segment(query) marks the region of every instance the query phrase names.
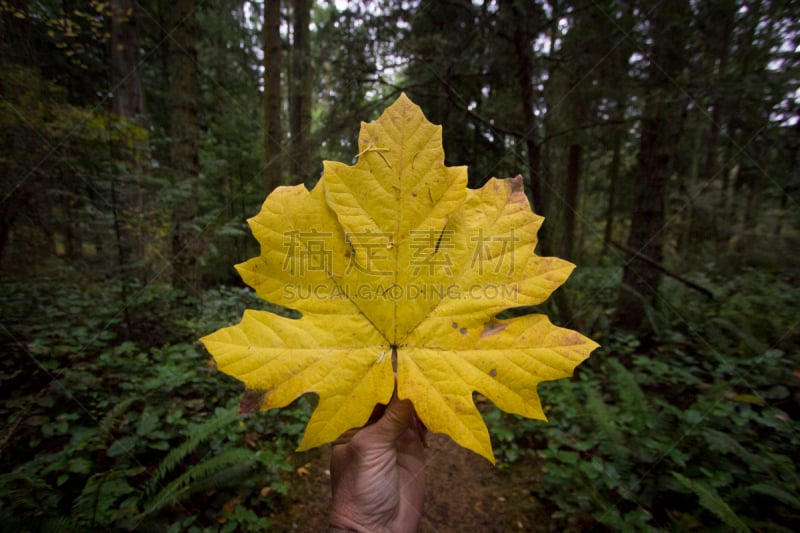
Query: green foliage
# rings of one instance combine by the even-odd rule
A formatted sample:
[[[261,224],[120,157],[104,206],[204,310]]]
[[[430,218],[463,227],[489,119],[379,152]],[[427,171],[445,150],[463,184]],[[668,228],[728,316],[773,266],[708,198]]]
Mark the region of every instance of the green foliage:
[[[210,290],[203,299],[203,308],[189,306],[166,287],[152,286],[138,296],[152,308],[171,307],[159,327],[164,344],[157,343],[153,335],[140,335],[139,341],[123,340],[124,329],[115,296],[90,283],[79,284],[64,271],[60,276],[23,284],[6,279],[2,286],[2,339],[7,356],[0,364],[0,417],[6,430],[0,442],[5,467],[0,473],[0,518],[6,531],[83,531],[97,529],[163,529],[170,525],[227,530],[268,527],[268,516],[287,489],[285,477],[294,470],[287,458],[295,447],[310,409],[304,401],[283,412],[236,416],[241,387],[233,380],[211,376],[217,371],[194,342],[196,329],[207,331],[239,315],[242,308],[258,300],[249,290],[229,289]],[[224,510],[222,505],[236,497],[241,503],[234,511]],[[268,498],[260,495],[265,486],[270,488]]]
[[[151,476],[144,488],[145,495],[151,495],[168,473],[174,470],[176,466],[180,465],[187,455],[195,451],[197,447],[211,436],[226,426],[232,423],[236,418],[235,412],[231,410],[211,419],[190,431],[189,437],[179,446],[171,450],[161,462]]]
[[[795,302],[800,291],[777,280],[767,284],[764,273],[750,272],[723,283],[734,298],[713,302],[675,287],[666,300],[682,302],[680,310],[666,306],[656,319],[667,325],[666,332],[647,353],[627,334],[606,334],[601,337],[602,347],[571,383],[542,385],[542,396],[552,402],[551,422],[531,427],[487,413],[493,440],[508,468],[520,460],[541,461],[544,480],[534,488],[538,496],[551,504],[553,527],[560,530],[580,530],[599,524],[620,531],[709,529],[790,531],[800,518],[800,502],[795,495],[800,487],[800,473],[796,465],[796,451],[800,445],[800,388],[796,376],[800,355],[796,339],[778,332],[791,331],[793,319],[786,302]],[[744,306],[767,313],[757,318],[733,310]],[[715,319],[724,315],[730,323]]]
[[[174,505],[181,497],[182,493],[187,493],[199,484],[215,489],[223,485],[222,480],[230,482],[231,478],[236,479],[245,473],[255,460],[253,451],[241,448],[233,448],[225,451],[199,464],[193,466],[166,486],[155,496],[145,503],[143,511],[135,517],[137,521],[144,519],[168,506]],[[221,476],[227,469],[232,469],[236,476]]]
[[[672,472],[673,476],[685,487],[689,489],[699,497],[699,501],[702,506],[714,514],[729,527],[736,531],[742,531],[749,532],[750,530],[732,510],[719,496],[714,488],[703,483],[697,482],[684,476],[677,472]]]

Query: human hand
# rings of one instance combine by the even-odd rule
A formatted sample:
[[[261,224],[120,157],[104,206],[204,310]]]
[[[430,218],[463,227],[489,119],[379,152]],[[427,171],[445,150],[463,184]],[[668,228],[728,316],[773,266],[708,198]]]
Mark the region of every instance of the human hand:
[[[333,497],[333,506],[330,522],[331,526],[362,532],[415,532],[421,516],[424,493],[424,443],[420,432],[424,430],[417,420],[412,403],[393,396],[381,417],[374,423],[361,428],[348,431],[332,446],[331,469]]]

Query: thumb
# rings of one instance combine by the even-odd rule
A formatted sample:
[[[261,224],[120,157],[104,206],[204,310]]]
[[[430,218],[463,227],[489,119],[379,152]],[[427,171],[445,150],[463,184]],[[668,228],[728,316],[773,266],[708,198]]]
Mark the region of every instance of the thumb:
[[[410,400],[401,400],[395,395],[388,404],[382,417],[375,423],[365,428],[362,432],[368,431],[373,439],[388,443],[391,443],[398,439],[409,427],[414,417],[414,407]]]

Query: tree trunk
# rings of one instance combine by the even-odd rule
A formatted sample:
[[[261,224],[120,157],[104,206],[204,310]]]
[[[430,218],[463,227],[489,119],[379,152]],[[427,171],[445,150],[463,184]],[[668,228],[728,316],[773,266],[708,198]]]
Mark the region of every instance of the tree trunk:
[[[141,170],[142,163],[147,160],[147,143],[130,137],[113,141],[111,148],[114,159],[119,163],[120,173],[112,178],[112,187],[115,191],[113,200],[116,220],[115,238],[119,241],[117,246],[123,283],[127,283],[128,277],[141,277],[140,260],[143,254],[143,244],[148,237],[141,228],[134,226],[139,215],[143,216],[144,193],[135,177]],[[117,119],[134,121],[140,118],[145,110],[145,101],[140,64],[138,30],[136,22],[136,3],[132,0],[112,0],[111,5],[110,30],[110,47],[112,110]],[[132,129],[126,127],[118,129],[122,133],[130,133]]]
[[[531,70],[532,64],[532,36],[527,23],[527,19],[518,2],[512,2],[510,6],[513,23],[513,45],[515,53],[517,83],[519,91],[521,111],[523,122],[522,126],[526,150],[529,178],[529,183],[534,210],[537,214],[545,216],[545,204],[543,194],[541,170],[541,147],[537,140],[538,127],[534,111],[533,83]]]
[[[682,229],[676,238],[676,249],[684,260],[689,259],[695,249],[696,241],[695,236],[701,233],[698,223],[698,217],[696,211],[695,204],[709,184],[708,180],[699,179],[700,160],[703,155],[699,147],[703,146],[703,142],[705,135],[705,128],[698,124],[694,125],[693,139],[690,146],[696,147],[688,156],[689,160],[687,166],[685,178],[681,184],[681,193],[686,197],[686,202],[681,212]]]
[[[27,189],[19,184],[17,173],[27,172],[24,168],[19,168],[17,163],[27,160],[22,156],[31,152],[27,142],[28,136],[14,131],[22,128],[18,126],[4,125],[5,130],[0,136],[5,141],[10,138],[12,142],[0,149],[0,205],[0,264],[5,260],[9,244],[12,240],[12,231],[19,215],[24,213],[27,200]],[[0,12],[0,69],[7,74],[13,64],[23,65],[32,65],[36,64],[31,43],[30,19],[27,9],[27,2],[23,0],[11,0]],[[7,86],[1,86],[3,105],[7,105],[6,100],[10,100]]]
[[[619,179],[621,162],[621,134],[619,128],[615,127],[613,134],[612,145],[612,159],[607,171],[608,191],[608,204],[606,208],[603,248],[603,253],[605,253],[609,244],[613,239],[613,234],[617,191]]]
[[[290,127],[292,148],[291,153],[291,172],[293,181],[300,181],[309,184],[313,181],[309,141],[311,126],[312,79],[309,23],[310,23],[311,0],[294,0],[293,15],[294,19],[293,30],[293,42],[291,60],[290,101]]]
[[[573,143],[569,147],[568,152],[567,171],[565,191],[564,232],[563,258],[567,260],[572,260],[574,254],[576,226],[576,220],[578,212],[581,159],[582,155],[582,145]]]
[[[787,208],[789,200],[789,188],[784,186],[781,190],[779,210],[777,214],[773,231],[773,235],[777,237],[781,235],[782,231],[784,218],[787,216]],[[787,174],[792,182],[796,183],[800,182],[800,169],[798,169],[798,165],[800,150],[800,146],[793,144],[788,151],[787,163],[788,162]],[[800,122],[794,126],[795,131],[800,131]]]
[[[198,146],[199,127],[198,120],[196,43],[197,27],[195,12],[196,8],[195,0],[176,0],[174,10],[174,29],[172,33],[170,92],[170,130],[171,140],[170,155],[176,199],[173,209],[172,254],[173,284],[194,295],[199,289],[199,273],[197,261],[198,249],[197,242],[198,236],[193,226],[198,213],[198,185],[199,169]]]
[[[281,72],[282,56],[280,31],[281,15],[281,2],[277,0],[267,0],[264,6],[263,38],[265,55],[264,60],[265,71],[264,76],[264,139],[265,161],[264,174],[266,186],[268,193],[283,184],[282,178],[283,168],[281,113]]]
[[[618,200],[621,190],[620,178],[623,164],[622,149],[624,141],[627,137],[627,127],[622,125],[628,114],[628,104],[630,100],[629,59],[636,48],[635,44],[629,41],[620,46],[615,48],[610,58],[609,68],[606,82],[613,99],[613,105],[610,117],[614,124],[609,131],[612,158],[606,172],[606,177],[608,185],[608,202],[606,210],[602,254],[605,255],[611,242],[615,239],[614,233],[618,206]],[[634,13],[635,3],[631,2],[620,6],[619,20],[615,23],[625,34],[633,31],[635,17]]]
[[[136,20],[136,6],[134,0],[112,0],[111,5],[111,36],[112,98],[112,111],[117,115],[128,118],[134,118],[143,113],[145,109],[145,103],[139,57],[139,44]]]
[[[708,82],[710,112],[711,116],[709,135],[705,157],[702,178],[706,183],[718,179],[720,184],[720,208],[712,212],[712,223],[714,227],[718,227],[726,223],[725,216],[724,197],[727,184],[727,173],[725,167],[720,167],[719,163],[720,153],[721,127],[724,119],[722,114],[725,95],[721,88],[725,86],[728,78],[728,62],[734,25],[735,2],[726,2],[710,14],[720,21],[715,26],[715,30],[721,31],[721,35],[714,35],[709,41],[712,48],[713,74]]]
[[[654,45],[648,81],[648,90],[642,122],[642,129],[634,179],[634,199],[630,231],[626,246],[637,253],[648,257],[658,264],[663,263],[663,251],[667,184],[673,168],[686,101],[681,88],[675,86],[675,80],[680,79],[685,65],[684,52],[688,22],[685,18],[690,9],[683,3],[672,10],[653,9],[653,37]],[[634,255],[624,266],[623,281],[618,301],[616,321],[618,327],[626,330],[647,332],[648,327],[644,321],[647,308],[656,305],[661,271]]]

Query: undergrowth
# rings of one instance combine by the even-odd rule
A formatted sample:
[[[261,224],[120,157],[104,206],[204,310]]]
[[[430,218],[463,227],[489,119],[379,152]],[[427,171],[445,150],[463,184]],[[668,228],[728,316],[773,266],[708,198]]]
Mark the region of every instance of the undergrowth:
[[[32,282],[3,281],[0,295],[3,312],[0,336],[5,356],[0,363],[0,458],[0,521],[3,531],[157,530],[164,531],[259,531],[270,527],[269,514],[280,507],[294,469],[289,458],[298,441],[309,412],[308,402],[302,400],[282,411],[236,416],[242,384],[217,372],[212,361],[195,339],[201,334],[238,320],[244,307],[264,307],[248,289],[231,288],[210,290],[199,303],[184,297],[165,284],[143,287],[125,309],[112,289],[61,275]],[[125,320],[159,325],[131,333]]]
[[[195,302],[163,284],[137,288],[124,306],[114,289],[62,275],[24,282],[0,281],[3,356],[0,360],[0,519],[4,531],[154,530],[159,531],[257,531],[270,529],[270,515],[281,511],[296,469],[291,457],[308,417],[310,405],[304,398],[282,411],[236,416],[242,384],[220,373],[195,339],[240,319],[243,308],[271,308],[245,288],[211,289]],[[795,531],[800,523],[800,476],[797,466],[800,443],[800,360],[795,326],[800,293],[791,280],[752,269],[732,278],[692,277],[715,293],[712,300],[667,280],[659,309],[649,309],[649,321],[657,333],[645,346],[636,336],[611,329],[613,294],[618,272],[586,268],[573,282],[573,309],[580,313],[581,329],[603,345],[579,370],[574,379],[539,386],[549,423],[519,418],[490,408],[485,413],[501,469],[529,461],[542,470],[531,490],[550,513],[550,530],[672,531],[707,530]]]
[[[540,390],[550,422],[544,424],[491,410],[487,415],[494,444],[505,467],[512,468],[521,461],[539,462],[543,480],[532,489],[551,512],[551,530],[676,531],[701,530],[740,531],[796,531],[800,522],[800,472],[797,465],[800,442],[800,356],[795,329],[800,291],[790,283],[753,270],[731,280],[700,280],[716,292],[713,301],[667,281],[660,309],[650,311],[658,333],[646,351],[633,335],[608,330],[605,313],[593,312],[594,332],[602,346],[577,372],[574,380],[542,384]],[[589,274],[584,279],[593,280],[601,291],[603,277]]]

